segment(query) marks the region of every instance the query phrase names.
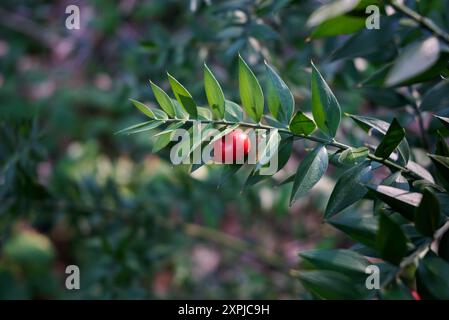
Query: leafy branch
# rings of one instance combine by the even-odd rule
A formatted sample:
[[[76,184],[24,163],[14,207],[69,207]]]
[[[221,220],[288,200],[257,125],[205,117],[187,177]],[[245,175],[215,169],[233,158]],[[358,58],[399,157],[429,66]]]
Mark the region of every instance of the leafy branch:
[[[277,171],[281,170],[291,156],[293,139],[305,139],[317,143],[314,149],[308,152],[293,175],[282,183],[292,183],[290,204],[308,193],[326,172],[329,161],[346,168],[333,189],[324,214],[325,221],[359,241],[385,261],[380,266],[388,275],[381,287],[386,288],[396,281],[399,275],[427,250],[435,235],[448,219],[449,212],[440,205],[440,197],[447,197],[449,181],[441,180],[442,186],[438,184],[427,170],[410,160],[410,149],[405,136],[405,130],[395,118],[389,123],[376,118],[347,114],[359,127],[369,133],[374,132],[382,138],[376,147],[355,147],[334,140],[341,122],[341,109],[336,97],[314,64],[312,62],[311,87],[312,118],[300,110],[295,110],[293,95],[285,83],[271,66],[266,64],[265,96],[258,80],[243,58],[239,56],[239,88],[242,106],[226,99],[220,85],[210,69],[205,64],[204,69],[205,87],[209,108],[198,106],[186,88],[172,76],[168,75],[175,100],[151,81],[151,86],[161,109],[151,108],[133,99],[134,105],[151,120],[124,129],[119,132],[131,134],[151,131],[162,126],[163,130],[155,135],[153,150],[158,151],[168,146],[176,129],[185,127],[192,136],[192,125],[199,121],[207,128],[218,127],[222,130],[218,137],[223,137],[239,127],[276,132],[280,139],[269,139],[262,154],[275,143],[281,159]],[[329,252],[314,252],[302,257],[315,264],[323,259],[333,260],[336,253],[342,260],[355,261],[359,264],[358,275],[365,277],[363,266],[370,265],[365,257],[348,249]],[[373,199],[379,204],[368,224],[358,216],[348,218],[346,209],[363,199]],[[317,290],[315,271],[300,272],[299,278],[304,285],[318,296],[332,297],[335,292]],[[429,156],[437,170],[443,176],[449,176],[449,155],[444,152]],[[246,187],[271,176],[260,175],[259,169],[268,162],[259,152],[258,164],[251,167],[251,172],[246,181]],[[373,170],[383,165],[390,169],[392,173],[379,184],[373,184]],[[337,277],[341,283],[352,283],[352,279],[326,269],[320,272],[320,281]],[[241,165],[223,165],[223,177],[235,174]],[[410,237],[414,234],[405,232],[405,225],[411,225],[419,235],[418,242],[411,242]],[[189,146],[187,157],[196,149],[209,142],[201,139],[200,143],[195,142]],[[358,291],[339,292],[339,296],[350,297],[354,294],[367,295],[364,290]],[[327,146],[338,149],[329,156]],[[270,114],[265,114],[265,100]],[[438,117],[445,126],[445,118]],[[319,131],[319,135],[311,135],[315,130]],[[346,261],[345,268],[352,268]],[[440,150],[449,150],[443,146]],[[427,254],[423,261],[428,261]]]

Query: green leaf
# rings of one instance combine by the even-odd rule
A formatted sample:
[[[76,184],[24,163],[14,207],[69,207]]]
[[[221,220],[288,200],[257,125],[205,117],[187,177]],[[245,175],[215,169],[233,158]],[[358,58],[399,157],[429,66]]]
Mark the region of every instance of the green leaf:
[[[448,190],[449,186],[449,157],[445,157],[437,155],[433,155],[429,154],[428,156],[429,156],[433,164],[436,168],[437,170],[438,176],[446,190]]]
[[[295,178],[291,195],[290,201],[290,205],[292,205],[295,199],[305,195],[315,184],[319,181],[326,171],[328,166],[328,158],[327,151],[324,145],[318,145],[314,150],[307,154],[303,160],[298,167]]]
[[[144,126],[136,128],[127,132],[128,135],[136,134],[139,133],[152,130],[165,123],[162,121],[154,121]]]
[[[368,186],[368,188],[374,192],[378,198],[390,206],[394,210],[402,214],[406,219],[412,220],[414,216],[415,211],[421,201],[422,197],[420,193],[411,192],[389,186],[380,185],[378,186]]]
[[[399,145],[405,136],[405,130],[400,125],[398,121],[394,118],[386,133],[381,142],[378,146],[375,151],[375,156],[380,157],[386,160],[391,154]]]
[[[264,109],[264,99],[262,90],[258,81],[254,74],[246,63],[239,54],[239,89],[243,108],[246,112],[255,122],[259,122],[262,116]]]
[[[325,250],[313,250],[300,253],[299,256],[313,266],[314,268],[345,273],[345,274],[350,273],[360,274],[366,277],[365,268],[371,264],[365,257],[353,251],[345,249],[329,249]]]
[[[204,63],[204,82],[206,94],[209,105],[211,108],[215,117],[218,119],[223,119],[225,112],[225,98],[222,90],[220,85],[209,68]]]
[[[435,116],[445,127],[445,128],[449,130],[449,118],[444,117],[440,116],[436,116],[435,114]]]
[[[175,118],[180,119],[188,119],[189,117],[189,115],[184,109],[179,102],[175,99],[170,99],[173,105],[175,113]]]
[[[165,130],[157,135],[155,135],[156,139],[154,142],[153,147],[153,151],[154,153],[159,151],[166,147],[171,141],[172,138],[175,132],[175,130],[183,126],[185,124],[182,122],[177,122],[170,124]]]
[[[196,103],[194,101],[190,93],[186,90],[184,86],[177,81],[174,77],[167,73],[172,90],[177,100],[180,104],[187,112],[193,119],[197,119],[198,115]]]
[[[342,175],[338,180],[332,192],[326,207],[325,216],[326,220],[364,197],[368,190],[364,185],[372,178],[371,166],[367,163],[363,163],[351,168],[342,174]]]
[[[295,134],[302,135],[309,135],[316,129],[316,125],[315,122],[302,112],[298,111],[293,118],[290,123],[289,127],[291,132]]]
[[[418,291],[421,297],[425,299],[442,299],[446,300],[449,299],[449,263],[432,253],[428,253],[420,262],[418,267],[416,276]]]
[[[438,61],[440,54],[440,47],[439,40],[435,37],[431,37],[421,41],[415,42],[407,46],[401,53],[394,63],[393,67],[389,72],[386,81],[386,86],[394,86],[402,84],[411,79],[423,73],[432,67]]]
[[[343,15],[327,20],[322,23],[312,32],[311,37],[313,39],[333,36],[354,33],[365,28],[365,17],[352,16],[348,15]]]
[[[278,120],[282,123],[287,124],[290,122],[293,113],[294,107],[294,101],[293,96],[290,90],[285,83],[276,72],[272,67],[265,62],[266,69],[267,75],[267,99],[268,107],[272,115]]]
[[[226,121],[237,122],[242,122],[243,120],[243,110],[237,103],[227,100],[225,102],[225,119]]]
[[[339,126],[341,118],[341,110],[338,102],[331,90],[320,73],[312,62],[312,78],[311,83],[312,105],[312,111],[314,119],[317,125],[323,132],[331,137],[335,136]]]
[[[243,166],[243,164],[227,164],[222,166],[223,168],[221,174],[219,183],[218,187],[220,187],[229,179],[239,171]]]
[[[402,259],[407,252],[407,239],[405,235],[400,226],[385,214],[381,214],[379,221],[379,228],[376,239],[376,245],[378,250],[380,254],[383,259],[396,265],[399,265]]]
[[[155,116],[153,112],[149,107],[142,103],[136,100],[132,99],[130,99],[130,100],[136,108],[138,108],[142,113],[151,118],[155,118]]]
[[[153,120],[149,120],[151,121],[146,121],[141,123],[135,124],[126,128],[120,130],[114,133],[115,134],[122,134],[133,130],[138,129],[147,125],[153,122]]]
[[[436,155],[447,157],[449,157],[449,147],[444,138],[439,131],[437,132],[438,136],[436,144],[436,149],[435,151]]]
[[[163,90],[151,81],[150,80],[150,84],[155,97],[158,103],[162,110],[163,110],[170,116],[168,117],[174,118],[175,116],[175,109],[171,99]]]
[[[164,120],[168,119],[168,115],[162,110],[158,109],[152,109],[152,111],[154,114],[156,119],[160,120]]]
[[[424,111],[434,111],[449,107],[449,95],[447,94],[449,91],[449,81],[443,81],[438,84],[426,92],[422,99],[422,101],[420,105],[420,109]]]
[[[325,5],[320,7],[315,11],[311,14],[307,22],[307,27],[314,27],[319,25],[328,20],[345,14],[351,11],[356,8],[360,1],[361,0],[337,0]]]
[[[415,222],[416,229],[424,235],[432,237],[434,233],[441,225],[442,220],[441,211],[440,205],[438,199],[433,192],[426,188],[424,190],[422,199],[416,211],[414,220]]]
[[[353,278],[338,272],[325,270],[321,270],[319,271],[303,271],[299,272],[298,277],[303,286],[310,292],[321,299],[361,299],[370,297],[374,292],[371,290],[366,290],[364,281],[354,282]]]
[[[362,163],[367,157],[369,153],[369,149],[366,147],[352,148],[352,147],[343,151],[340,155],[338,159],[339,163],[346,164],[350,165]]]
[[[354,240],[362,243],[371,248],[375,248],[376,244],[376,236],[378,228],[378,219],[371,214],[361,214],[356,211],[346,211],[334,216],[328,220],[328,223],[345,233]]]

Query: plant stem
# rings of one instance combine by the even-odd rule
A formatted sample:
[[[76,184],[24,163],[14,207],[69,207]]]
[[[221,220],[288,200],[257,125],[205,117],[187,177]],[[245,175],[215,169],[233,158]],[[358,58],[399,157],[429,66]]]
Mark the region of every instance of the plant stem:
[[[198,122],[229,126],[238,125],[242,127],[252,128],[257,129],[272,130],[277,129],[281,133],[287,134],[295,137],[312,141],[320,143],[334,147],[341,150],[346,150],[351,148],[351,146],[338,142],[333,139],[329,140],[322,138],[308,135],[296,134],[286,129],[282,129],[260,124],[256,124],[244,122],[232,122],[221,120],[206,120],[184,119],[166,119],[161,121],[170,122],[180,122],[180,121],[193,123]],[[367,157],[372,160],[383,164],[389,168],[393,170],[398,170],[413,177],[418,178],[411,170],[388,159],[384,159],[380,157],[378,157],[371,153],[369,153]]]
[[[419,23],[423,27],[431,32],[436,36],[448,44],[449,44],[449,34],[438,26],[430,19],[421,15],[417,12],[404,5],[400,3],[395,0],[389,0],[388,2],[397,10]]]

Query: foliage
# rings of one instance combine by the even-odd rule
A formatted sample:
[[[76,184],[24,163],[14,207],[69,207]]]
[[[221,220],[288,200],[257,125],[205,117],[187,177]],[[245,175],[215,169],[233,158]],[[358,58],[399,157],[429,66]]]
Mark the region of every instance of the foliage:
[[[449,149],[447,144],[449,108],[447,97],[449,4],[444,1],[384,1],[380,0],[330,1],[321,6],[315,1],[144,1],[128,6],[97,0],[80,8],[94,14],[79,34],[62,29],[50,13],[60,11],[59,5],[6,0],[0,15],[0,50],[2,69],[0,76],[0,298],[229,298],[412,299],[415,289],[423,299],[448,299],[449,239],[448,223]],[[262,131],[273,130],[280,135],[278,173],[264,177],[259,171],[267,159],[253,165],[172,165],[167,162],[175,128],[189,128],[197,118],[225,135],[236,128],[255,128]],[[64,265],[80,265],[82,290],[72,293],[64,289]],[[381,290],[366,290],[366,266],[373,264],[380,268]],[[380,30],[365,29],[366,7],[371,4],[380,6]],[[128,112],[131,103],[143,114]],[[190,153],[200,146],[191,145]]]

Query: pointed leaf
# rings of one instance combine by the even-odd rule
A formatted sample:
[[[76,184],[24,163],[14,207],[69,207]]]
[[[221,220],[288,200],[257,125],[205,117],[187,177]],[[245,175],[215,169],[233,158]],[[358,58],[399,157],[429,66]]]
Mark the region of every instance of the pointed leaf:
[[[393,67],[388,74],[386,81],[386,86],[394,86],[402,84],[411,79],[423,73],[434,65],[438,61],[440,54],[440,49],[439,40],[435,37],[431,37],[423,41],[417,41],[407,46],[401,53],[394,63]]]
[[[183,126],[185,124],[182,122],[176,122],[169,125],[166,130],[157,135],[157,139],[155,141],[153,145],[153,152],[157,152],[161,150],[169,144],[175,132],[175,130]]]
[[[371,248],[375,248],[376,244],[376,236],[378,228],[378,219],[371,214],[361,214],[356,211],[346,211],[332,217],[328,222],[331,225],[345,233],[354,240],[362,243]]]
[[[440,299],[449,300],[449,263],[432,253],[428,253],[420,262],[417,271],[417,285],[420,296],[426,299]]]
[[[364,197],[368,190],[364,185],[372,178],[371,166],[367,163],[363,163],[351,168],[342,174],[342,175],[337,182],[333,190],[328,202],[325,213],[326,220],[346,208]]]
[[[324,145],[318,145],[314,150],[307,154],[303,160],[298,167],[295,178],[292,191],[290,200],[290,204],[292,204],[296,198],[303,196],[319,181],[326,171],[328,166],[328,158],[327,151]]]
[[[394,118],[386,133],[381,142],[378,146],[375,151],[375,155],[384,159],[387,159],[391,154],[399,145],[405,136],[405,130],[400,125],[398,121]]]
[[[258,81],[254,74],[246,63],[240,55],[239,57],[239,88],[242,105],[247,114],[256,122],[259,122],[262,116],[264,109],[264,99],[262,90]]]
[[[353,251],[346,249],[328,249],[326,250],[313,250],[300,253],[299,256],[317,269],[327,270],[345,273],[345,274],[349,273],[363,275],[365,278],[365,270],[367,266],[371,264],[365,257]]]
[[[136,108],[138,108],[142,113],[151,118],[155,118],[155,116],[153,112],[149,107],[142,103],[136,100],[132,99],[130,99],[130,100]]]
[[[220,85],[209,68],[204,63],[204,82],[206,94],[209,105],[213,112],[215,118],[220,119],[224,119],[225,107],[225,98],[222,90]]]
[[[189,114],[193,119],[197,119],[198,115],[196,103],[194,101],[191,95],[182,84],[179,83],[174,77],[169,74],[167,74],[169,79],[170,84],[172,88],[174,94],[177,100],[180,104]]]
[[[412,192],[388,186],[380,185],[378,186],[368,186],[368,188],[374,192],[378,198],[390,206],[394,210],[400,213],[409,220],[413,219],[415,210],[418,206],[423,196],[420,193]]]
[[[424,235],[432,237],[434,233],[441,225],[442,219],[440,205],[438,199],[433,192],[426,188],[424,190],[422,199],[416,211],[414,220],[415,222],[416,229]]]
[[[226,121],[235,122],[242,122],[243,120],[243,110],[237,103],[227,100],[225,102],[225,116],[224,116]]]
[[[399,265],[402,259],[405,255],[407,251],[407,239],[405,235],[400,226],[385,214],[381,214],[379,221],[379,228],[376,239],[377,247],[383,259],[396,265]]]
[[[163,110],[170,116],[168,117],[174,118],[175,116],[175,111],[174,106],[170,97],[159,87],[151,81],[150,80],[150,84],[153,91],[155,97],[158,103],[162,110]]]
[[[276,72],[272,67],[265,62],[266,69],[267,75],[267,101],[268,107],[272,115],[278,120],[282,123],[287,124],[289,123],[293,113],[294,107],[294,101],[293,96],[290,90],[285,83]]]
[[[300,111],[298,111],[295,115],[291,121],[289,126],[292,133],[300,135],[309,135],[316,129],[316,125],[315,122],[306,115]]]
[[[341,120],[341,110],[338,102],[336,98],[320,73],[312,62],[312,78],[311,83],[312,105],[312,111],[314,119],[318,127],[326,134],[331,137],[335,137],[337,131]]]
[[[445,128],[449,130],[449,118],[440,116],[436,116],[435,114],[435,116],[445,127]]]

